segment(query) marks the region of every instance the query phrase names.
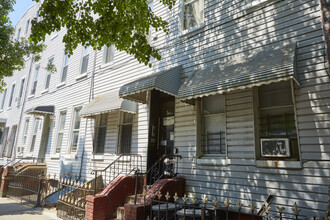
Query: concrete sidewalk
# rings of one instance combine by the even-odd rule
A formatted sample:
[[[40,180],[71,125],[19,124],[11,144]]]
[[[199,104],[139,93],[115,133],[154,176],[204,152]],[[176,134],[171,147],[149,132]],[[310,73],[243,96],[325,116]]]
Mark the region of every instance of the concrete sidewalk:
[[[48,209],[34,208],[32,204],[27,202],[22,202],[9,198],[0,198],[0,220],[5,220],[3,219],[10,220],[42,220],[59,219],[61,218],[57,218],[55,209]]]

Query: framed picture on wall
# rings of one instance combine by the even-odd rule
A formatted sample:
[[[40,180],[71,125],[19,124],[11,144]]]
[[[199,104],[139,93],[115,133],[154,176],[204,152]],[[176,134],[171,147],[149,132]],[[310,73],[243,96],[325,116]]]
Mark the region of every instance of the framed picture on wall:
[[[289,139],[287,138],[271,138],[269,139],[261,139],[261,156],[266,157],[290,157]]]

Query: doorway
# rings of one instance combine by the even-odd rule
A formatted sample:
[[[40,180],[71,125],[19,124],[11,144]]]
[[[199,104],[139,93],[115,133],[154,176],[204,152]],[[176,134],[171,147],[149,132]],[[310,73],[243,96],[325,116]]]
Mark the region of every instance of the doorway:
[[[37,157],[37,162],[43,163],[44,162],[47,148],[49,136],[50,131],[51,123],[50,115],[47,114],[44,116],[44,120],[42,132],[41,142],[39,150],[38,159]]]

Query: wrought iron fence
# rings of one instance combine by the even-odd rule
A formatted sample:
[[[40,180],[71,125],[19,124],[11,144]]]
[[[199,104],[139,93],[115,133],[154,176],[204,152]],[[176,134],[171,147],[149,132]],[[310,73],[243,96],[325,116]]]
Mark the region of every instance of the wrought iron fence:
[[[147,191],[144,191],[139,200],[142,200],[145,207],[145,219],[170,220],[188,220],[192,219],[211,220],[244,220],[260,220],[265,219],[269,220],[274,219],[322,219],[318,217],[304,217],[299,215],[301,209],[295,202],[291,207],[278,206],[272,207],[270,203],[265,202],[263,206],[258,208],[255,202],[251,201],[247,204],[243,204],[239,198],[234,204],[226,197],[222,202],[217,199],[217,197],[209,198],[204,194],[199,201],[194,195],[189,197],[186,195],[180,198],[177,194],[171,195],[168,192],[163,196],[160,191],[156,192],[151,192],[149,197],[147,199]],[[261,214],[257,214],[258,209],[262,210]],[[241,211],[244,207],[245,212]]]

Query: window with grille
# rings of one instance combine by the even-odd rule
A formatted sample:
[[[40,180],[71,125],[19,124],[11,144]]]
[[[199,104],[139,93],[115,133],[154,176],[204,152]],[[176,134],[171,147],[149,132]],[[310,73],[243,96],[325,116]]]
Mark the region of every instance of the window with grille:
[[[198,26],[204,22],[204,0],[183,0],[183,30],[187,30]]]
[[[202,138],[201,136],[202,152],[204,155],[211,154],[226,154],[226,128],[225,105],[225,99],[223,95],[213,95],[211,96],[203,97],[201,104],[202,104],[201,109],[202,109],[201,114]]]
[[[41,66],[39,66],[35,68],[35,72],[33,80],[33,82],[31,90],[31,95],[34,95],[36,91],[37,86],[38,78],[40,67]]]
[[[81,107],[78,107],[74,109],[72,133],[71,139],[71,143],[70,152],[76,152],[77,150],[78,142],[79,138],[79,134],[80,124],[81,119],[79,115],[80,111],[81,111]]]
[[[51,70],[47,70],[46,74],[45,85],[45,89],[49,89],[50,82],[51,78]],[[51,58],[50,60],[49,58],[48,65],[53,65],[54,59],[55,58]]]
[[[90,46],[85,47],[83,49],[82,59],[81,68],[81,72],[79,73],[83,74],[87,72],[89,59]]]
[[[63,142],[63,138],[65,125],[66,117],[66,111],[61,111],[60,114],[58,124],[58,126],[57,139],[55,153],[60,153]]]
[[[130,113],[125,112],[121,112],[120,115],[120,119],[118,129],[118,153],[121,154],[127,153],[131,153],[132,132],[133,123],[133,119],[134,115]]]
[[[36,118],[34,124],[32,136],[30,148],[30,152],[33,152],[35,147],[36,141],[36,139],[38,131],[40,120],[41,119]]]
[[[106,116],[109,114],[105,113],[103,114],[97,115],[95,120],[96,127],[95,125],[94,146],[94,153],[104,153],[105,142],[106,138],[107,122],[108,117]]]
[[[67,77],[68,69],[69,57],[67,53],[65,53],[64,56],[63,66],[61,78],[61,83],[65,82]]]
[[[15,88],[15,84],[13,84],[11,90],[10,97],[9,98],[8,107],[11,107],[14,94]]]

